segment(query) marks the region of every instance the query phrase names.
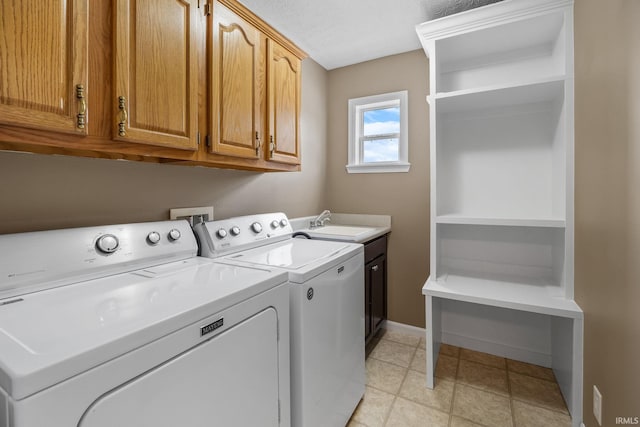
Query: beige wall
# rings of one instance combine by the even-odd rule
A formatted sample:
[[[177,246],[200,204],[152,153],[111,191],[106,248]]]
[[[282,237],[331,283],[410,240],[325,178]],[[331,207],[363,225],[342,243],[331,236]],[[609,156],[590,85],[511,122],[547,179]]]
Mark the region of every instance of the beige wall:
[[[575,298],[585,313],[584,399],[584,422],[587,427],[596,427],[597,423],[592,414],[592,390],[595,383],[603,395],[603,426],[616,426],[616,417],[640,417],[640,2],[636,0],[575,0],[576,202]]]
[[[428,276],[429,244],[429,165],[428,110],[425,97],[428,93],[428,61],[423,51],[419,50],[329,71],[329,86],[327,194],[328,206],[332,211],[350,213],[388,214],[392,216],[392,231],[389,242],[388,277],[388,316],[390,320],[407,324],[424,327],[425,320],[424,305],[421,289]],[[407,89],[409,94],[409,159],[411,166],[409,173],[348,174],[345,169],[347,158],[348,99]]]
[[[304,60],[303,65],[301,131],[302,173],[262,173],[96,159],[0,152],[0,233],[5,233],[115,223],[150,221],[168,219],[168,208],[213,205],[218,218],[261,212],[282,210],[292,217],[312,214],[324,209],[326,152],[327,71],[311,60]]]

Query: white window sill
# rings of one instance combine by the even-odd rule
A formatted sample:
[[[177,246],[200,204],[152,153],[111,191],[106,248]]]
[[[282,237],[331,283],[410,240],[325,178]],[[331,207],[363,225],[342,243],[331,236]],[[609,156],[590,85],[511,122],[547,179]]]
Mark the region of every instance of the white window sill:
[[[400,162],[396,162],[392,163],[368,164],[360,164],[346,165],[347,173],[397,173],[408,172],[410,168],[410,163]]]

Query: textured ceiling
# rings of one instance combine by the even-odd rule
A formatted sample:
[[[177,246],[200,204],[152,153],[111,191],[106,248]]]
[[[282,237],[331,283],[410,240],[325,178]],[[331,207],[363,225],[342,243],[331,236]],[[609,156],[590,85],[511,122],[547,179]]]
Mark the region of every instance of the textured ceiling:
[[[494,2],[499,0],[239,0],[246,6],[308,53],[314,60],[328,70],[373,59],[417,49],[421,46],[414,29],[416,25],[425,21],[471,8]]]

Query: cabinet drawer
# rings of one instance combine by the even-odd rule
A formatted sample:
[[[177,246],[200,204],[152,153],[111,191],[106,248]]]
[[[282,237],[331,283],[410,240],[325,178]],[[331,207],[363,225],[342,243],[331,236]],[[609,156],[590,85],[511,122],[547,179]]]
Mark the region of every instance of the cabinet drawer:
[[[367,263],[379,256],[386,253],[387,245],[387,234],[365,244],[364,251],[365,249],[365,263]]]

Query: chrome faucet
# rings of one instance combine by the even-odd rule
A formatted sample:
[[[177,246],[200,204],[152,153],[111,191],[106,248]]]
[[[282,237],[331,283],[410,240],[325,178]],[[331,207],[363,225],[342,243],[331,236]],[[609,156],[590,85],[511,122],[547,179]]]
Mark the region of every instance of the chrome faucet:
[[[325,210],[315,218],[314,219],[310,221],[310,228],[315,228],[324,226],[326,221],[330,221],[331,216],[331,212],[329,210]]]

